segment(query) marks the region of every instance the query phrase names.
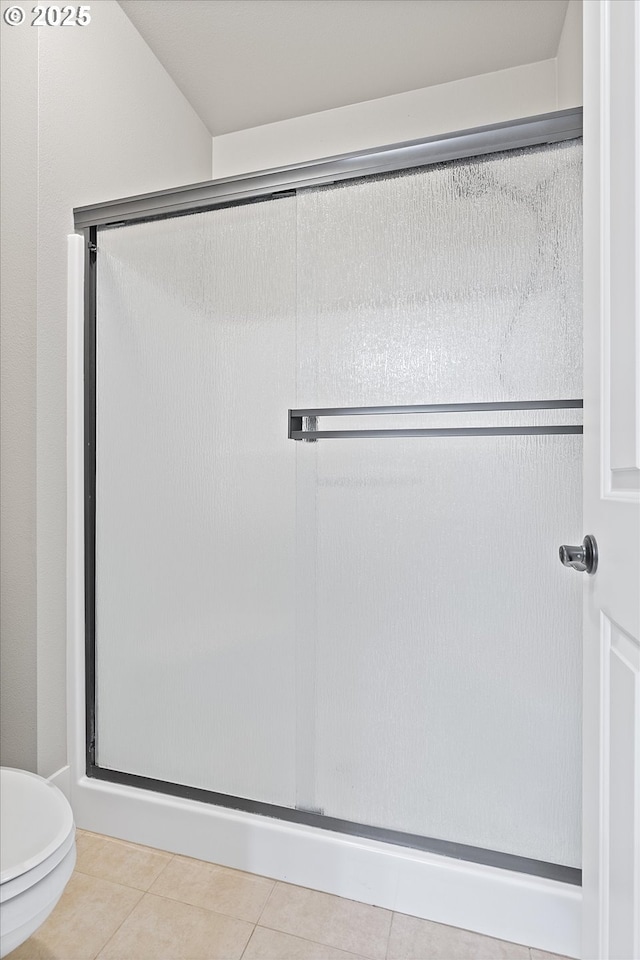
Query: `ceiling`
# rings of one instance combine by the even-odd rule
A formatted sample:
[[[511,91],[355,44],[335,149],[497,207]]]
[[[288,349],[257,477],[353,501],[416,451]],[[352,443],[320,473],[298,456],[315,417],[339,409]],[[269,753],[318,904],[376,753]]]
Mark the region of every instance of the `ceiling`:
[[[535,61],[555,57],[569,0],[118,0],[122,8],[214,136],[277,121]]]

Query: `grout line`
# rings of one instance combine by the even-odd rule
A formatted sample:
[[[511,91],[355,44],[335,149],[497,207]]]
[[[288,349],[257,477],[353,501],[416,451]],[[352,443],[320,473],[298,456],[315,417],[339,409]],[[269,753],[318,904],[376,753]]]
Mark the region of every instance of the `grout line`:
[[[244,957],[247,949],[252,939],[254,934],[257,927],[257,924],[254,923],[253,928],[246,943],[241,955],[239,959],[240,960]]]
[[[263,915],[275,891],[277,886],[281,882],[274,879],[272,888],[266,900],[256,922],[256,926],[260,924]]]
[[[90,879],[112,884],[123,887],[126,889],[133,890],[139,893],[145,893],[145,890],[138,887],[134,887],[125,883],[94,874],[88,873],[76,867],[73,872]]]
[[[102,945],[94,956],[93,960],[96,960],[119,931],[122,926],[129,918],[141,901],[141,899],[146,895],[144,891],[135,890],[140,893],[140,897],[136,901],[118,926]],[[136,888],[125,887],[125,889],[134,889]],[[92,878],[96,880],[101,878]]]
[[[293,933],[292,931],[274,927],[258,923],[255,927],[286,935],[302,941],[323,947],[338,950],[351,956],[356,957],[360,960],[379,960],[371,956],[367,956],[364,952],[355,953],[354,951],[348,950],[343,946],[338,946],[317,940],[312,940],[297,933]]]
[[[397,911],[392,911],[391,920],[389,928],[389,934],[387,942],[387,946],[385,956],[385,960],[389,960],[390,947],[391,941],[391,936],[394,920],[397,914]]]
[[[145,895],[151,896],[173,904],[177,903],[191,908],[195,910],[200,910],[210,914],[215,914],[216,916],[241,923],[256,925],[254,921],[247,920],[232,914],[222,912],[199,904],[195,904],[162,894],[154,893],[145,890]],[[168,960],[168,958],[158,958],[158,960]]]
[[[391,934],[395,913],[392,909],[390,912],[390,919],[387,936],[385,952],[385,960],[388,960],[391,938]]]
[[[89,873],[77,867],[74,870],[74,872],[83,876],[109,883],[142,893],[147,893],[159,877],[168,866],[171,861],[170,859],[163,867],[158,876],[154,878],[149,887],[143,888],[131,884],[121,880],[116,880],[94,873]]]
[[[175,858],[171,854],[169,859],[164,865],[160,871],[147,888],[145,892],[150,892],[152,888],[173,861]]]

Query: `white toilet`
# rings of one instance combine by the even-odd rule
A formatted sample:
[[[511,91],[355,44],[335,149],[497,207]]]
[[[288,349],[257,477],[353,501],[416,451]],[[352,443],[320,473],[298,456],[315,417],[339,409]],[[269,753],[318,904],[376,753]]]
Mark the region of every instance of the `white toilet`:
[[[22,943],[43,923],[58,901],[72,873],[76,858],[75,829],[71,807],[59,789],[36,774],[10,768],[0,768],[0,958],[4,957]]]

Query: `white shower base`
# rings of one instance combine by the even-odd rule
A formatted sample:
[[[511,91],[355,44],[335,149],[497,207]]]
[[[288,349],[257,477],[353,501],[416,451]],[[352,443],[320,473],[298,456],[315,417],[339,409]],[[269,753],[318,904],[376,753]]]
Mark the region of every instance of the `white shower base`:
[[[347,898],[572,957],[580,956],[581,888],[572,885],[452,859],[389,844],[358,838],[137,789],[81,777],[71,788],[76,823],[82,828],[333,894]]]

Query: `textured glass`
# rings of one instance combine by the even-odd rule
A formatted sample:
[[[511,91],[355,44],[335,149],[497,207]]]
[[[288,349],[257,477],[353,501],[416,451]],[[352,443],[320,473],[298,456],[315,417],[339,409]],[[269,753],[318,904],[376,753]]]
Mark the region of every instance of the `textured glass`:
[[[295,449],[286,438],[286,412],[295,388],[295,202],[292,198],[104,231],[99,234],[97,483],[97,760],[101,766],[285,805],[294,803],[294,614],[290,587],[295,573]]]
[[[316,486],[309,499],[311,549],[316,553],[315,666],[316,680],[315,807],[331,816],[576,866],[580,864],[580,577],[568,578],[556,555],[562,529],[581,540],[581,436],[547,436],[343,441],[301,445],[298,456],[314,462]]]
[[[298,197],[299,407],[546,399],[582,397],[581,328],[581,142],[573,142],[461,161],[406,174],[369,179],[305,192]]]
[[[558,562],[558,544],[581,541],[581,436],[350,440],[299,443],[286,439],[287,408],[581,398],[581,143],[573,141],[311,190],[279,200],[99,233],[97,575],[98,761],[100,765],[349,820],[570,865],[580,864],[580,579]],[[320,429],[580,423],[579,410],[549,411],[338,418]]]
[[[309,804],[331,816],[576,866],[580,863],[581,582],[568,576],[557,560],[557,545],[571,536],[581,539],[581,437],[543,437],[322,441],[298,446],[299,498],[298,550],[315,574],[315,604],[306,643],[313,664],[315,757],[306,761]],[[581,143],[568,143],[448,164],[416,172],[309,191],[298,199],[298,403],[300,407],[581,398]],[[575,410],[538,413],[470,414],[391,418],[340,418],[331,428],[576,422]]]

